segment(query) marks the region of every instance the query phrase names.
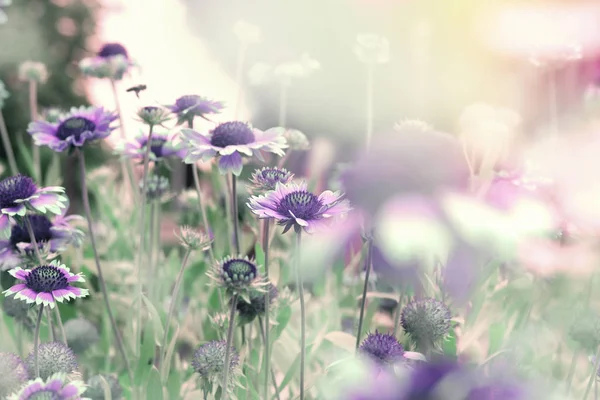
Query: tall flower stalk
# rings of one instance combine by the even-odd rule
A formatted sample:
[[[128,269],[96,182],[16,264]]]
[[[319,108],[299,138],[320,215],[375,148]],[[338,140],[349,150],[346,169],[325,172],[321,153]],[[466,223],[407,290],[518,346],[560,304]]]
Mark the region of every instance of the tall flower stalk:
[[[4,104],[4,100],[10,96],[9,92],[5,88],[5,84],[0,80],[0,135],[5,151],[11,173],[11,175],[18,175],[18,169],[14,153],[4,118],[2,113],[2,109]]]
[[[237,179],[236,175],[232,173],[231,176],[231,215],[233,226],[233,246],[235,254],[240,254],[240,246],[239,229],[238,210],[237,187]]]
[[[268,387],[269,376],[270,377],[275,391],[275,399],[280,400],[280,396],[276,378],[275,374],[273,370],[268,363],[265,363],[265,398],[266,400],[270,399]],[[268,340],[266,336],[266,331],[263,327],[263,322],[261,317],[259,317],[259,332],[263,341],[264,345],[268,348]],[[265,359],[268,360],[268,358]]]
[[[304,399],[305,364],[306,350],[306,327],[305,304],[302,273],[300,268],[301,232],[299,228],[296,235],[296,258],[295,262],[296,270],[296,284],[297,286],[300,304],[301,331],[300,366],[300,400]]]
[[[271,299],[270,298],[270,290],[265,290],[265,322],[264,326],[265,364],[265,375],[264,380],[265,400],[269,400],[269,392],[268,388],[269,384],[270,358],[270,347],[271,347],[269,335],[270,329],[270,312],[269,308]],[[271,218],[263,220],[263,247],[264,257],[265,279],[270,282],[269,273],[269,234]],[[261,326],[261,334],[263,330],[262,321],[258,321]],[[274,382],[275,388],[277,392],[276,382]]]
[[[29,100],[30,118],[32,122],[36,120],[38,115],[37,104],[37,81],[30,79],[28,87],[29,87]],[[34,143],[32,146],[33,161],[34,173],[35,180],[42,181],[41,170],[40,148]]]
[[[98,281],[103,297],[106,309],[117,344],[118,349],[123,359],[130,381],[133,382],[133,374],[120,332],[116,323],[111,306],[105,280],[104,278],[97,248],[88,193],[86,176],[85,159],[84,152],[78,148],[78,154],[80,171],[80,176],[82,192],[82,198],[87,220],[90,239],[93,251],[96,268],[98,272]]]
[[[367,238],[367,249],[365,263],[365,278],[362,295],[360,313],[359,317],[357,334],[355,347],[357,352],[360,345],[361,338],[364,319],[364,314],[365,310],[368,287],[370,274],[372,267],[372,263],[373,241],[372,234],[370,231]]]
[[[227,333],[226,344],[226,349],[224,361],[223,384],[222,382],[223,394],[222,400],[228,400],[229,376],[229,367],[230,363],[231,349],[233,345],[233,334],[237,303],[238,299],[238,295],[236,292],[232,297],[231,301],[231,305],[229,319],[229,324]]]
[[[44,308],[44,304],[41,304],[38,313],[34,333],[34,358],[35,378],[38,378],[40,376],[39,369],[38,348],[39,346],[39,334]]]

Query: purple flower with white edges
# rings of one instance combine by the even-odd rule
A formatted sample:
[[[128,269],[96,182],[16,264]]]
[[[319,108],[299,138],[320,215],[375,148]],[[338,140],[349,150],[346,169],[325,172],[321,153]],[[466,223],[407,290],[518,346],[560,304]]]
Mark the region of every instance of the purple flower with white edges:
[[[150,142],[150,160],[155,161],[174,156],[181,158],[185,156],[185,150],[173,142],[173,136],[166,133],[153,133],[148,141],[148,134],[140,134],[135,138],[125,143],[120,150],[120,153],[124,156],[130,158],[144,160],[148,142]]]
[[[184,161],[189,164],[209,160],[215,157],[219,157],[218,165],[221,174],[232,173],[239,176],[242,170],[243,164],[242,156],[252,157],[256,156],[259,160],[264,161],[262,151],[270,152],[282,157],[285,153],[283,149],[288,148],[283,136],[284,128],[273,128],[263,131],[253,128],[249,123],[238,121],[221,123],[206,135],[187,128],[182,129],[182,139],[187,152]]]
[[[62,302],[65,300],[86,297],[89,293],[87,289],[79,288],[71,285],[75,282],[86,282],[81,273],[77,274],[71,273],[69,268],[62,264],[58,260],[54,260],[47,265],[38,266],[30,270],[25,270],[19,267],[13,269],[9,271],[11,275],[21,281],[3,292],[7,296],[14,295],[16,299],[24,300],[28,304],[35,303],[39,305],[42,304],[55,308],[55,301]]]
[[[67,208],[64,208],[62,214],[51,219],[44,215],[29,215],[28,217],[32,227],[33,233],[40,248],[47,246],[49,253],[57,253],[65,250],[68,245],[80,246],[84,237],[84,233],[72,225],[72,221],[82,220],[82,216],[74,215],[65,216]],[[11,226],[9,239],[0,240],[0,270],[5,270],[26,264],[26,259],[33,259],[37,260],[31,239],[24,221],[17,221]]]
[[[85,384],[81,381],[68,381],[66,374],[55,374],[45,381],[40,378],[29,381],[19,392],[14,394],[7,399],[12,400],[33,400],[40,399],[63,400],[81,400],[85,399],[82,395],[86,389]]]
[[[61,152],[67,149],[72,150],[79,148],[90,142],[94,142],[109,136],[114,128],[109,125],[118,118],[115,113],[106,111],[103,107],[82,107],[78,108],[72,108],[69,113],[62,114],[57,122],[37,121],[29,123],[28,132],[33,138],[36,145],[41,146],[47,146],[57,152]]]
[[[263,192],[273,190],[276,188],[277,183],[288,184],[295,175],[284,168],[272,167],[264,167],[256,170],[252,175],[250,180],[252,189],[257,192]]]
[[[339,192],[325,191],[318,196],[307,191],[307,183],[303,182],[299,184],[293,183],[287,185],[277,184],[275,190],[260,196],[252,196],[247,203],[252,212],[260,218],[273,218],[281,225],[285,226],[284,233],[293,227],[297,231],[304,229],[308,234],[324,228],[334,219],[344,215],[351,210],[349,202],[343,199],[343,195]]]
[[[130,58],[128,53],[124,46],[118,43],[105,43],[99,51],[96,56],[83,59],[79,64],[80,69],[84,75],[100,78],[109,78],[113,80],[121,80],[131,67],[136,65]]]
[[[16,175],[0,181],[0,232],[7,232],[10,227],[10,221],[26,215],[27,210],[33,211],[43,214],[48,213],[61,214],[61,209],[66,209],[67,199],[62,193],[66,190],[62,187],[52,187],[38,188],[32,178],[22,175]]]
[[[191,123],[195,117],[199,117],[208,120],[207,115],[219,114],[224,107],[223,102],[216,101],[197,95],[185,95],[178,98],[173,105],[169,105],[167,106],[172,112],[178,116],[178,124]]]

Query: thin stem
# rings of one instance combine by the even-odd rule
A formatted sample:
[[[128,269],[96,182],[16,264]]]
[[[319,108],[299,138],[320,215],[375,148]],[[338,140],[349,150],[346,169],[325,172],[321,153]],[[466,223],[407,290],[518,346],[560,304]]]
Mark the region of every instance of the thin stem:
[[[44,307],[44,304],[42,303],[38,312],[36,324],[34,332],[34,370],[36,378],[40,376],[39,369],[38,349],[39,345],[39,334]]]
[[[596,352],[594,360],[594,364],[592,372],[588,381],[588,382],[585,393],[583,397],[583,400],[587,400],[592,384],[595,380],[597,376],[598,372],[598,369],[600,365],[600,346],[599,346],[597,351]]]
[[[64,327],[60,313],[58,306],[56,308],[55,306],[55,311],[57,323],[61,337],[62,342],[66,345],[67,343],[66,334],[64,328]]]
[[[568,395],[571,387],[573,378],[577,363],[577,360],[579,355],[577,351],[576,350],[573,354],[570,365],[567,377],[567,386],[565,395]]]
[[[38,116],[37,103],[37,82],[33,80],[29,80],[29,98],[30,118],[32,122],[36,121]],[[41,173],[40,150],[37,145],[33,144],[32,147],[34,170],[35,179],[41,182],[42,178]]]
[[[11,143],[10,138],[2,112],[0,110],[0,133],[5,151],[8,161],[12,176],[13,175],[17,175],[19,171],[17,165],[13,149]]]
[[[396,336],[399,325],[401,312],[402,308],[401,309],[404,296],[404,291],[402,291],[398,299],[398,303],[395,315],[394,322],[393,335]]]
[[[94,255],[95,264],[98,274],[98,281],[103,297],[108,316],[110,321],[115,338],[117,343],[118,349],[124,361],[130,381],[133,382],[133,375],[120,333],[117,326],[110,304],[109,297],[104,278],[97,249],[95,236],[93,226],[91,210],[89,200],[86,177],[85,164],[85,157],[83,151],[78,150],[80,170],[80,175],[82,194],[82,199],[86,215],[90,239]]]
[[[228,381],[229,379],[230,361],[231,350],[233,338],[233,331],[234,331],[236,308],[238,299],[238,295],[234,294],[231,301],[231,306],[227,336],[226,343],[226,348],[224,365],[223,382],[222,381],[223,395],[222,400],[227,400],[228,396],[228,388],[229,386]]]
[[[26,215],[24,218],[26,226],[31,242],[33,245],[35,253],[39,263],[39,265],[43,265],[44,263],[43,259],[39,250],[39,247],[37,242],[35,236],[32,225],[31,224],[29,216]]]
[[[279,114],[279,120],[278,125],[281,127],[285,127],[287,118],[288,86],[288,82],[283,81],[280,85]]]
[[[163,368],[164,358],[166,354],[166,348],[167,340],[171,322],[177,302],[179,292],[183,278],[186,265],[187,265],[188,259],[191,253],[191,249],[188,248],[183,258],[180,270],[176,279],[172,294],[167,318],[165,323],[164,334],[160,351],[159,350],[160,355],[159,364],[160,368]]]
[[[55,342],[56,340],[56,336],[54,328],[52,321],[52,318],[50,309],[46,309],[46,315],[48,324],[48,328],[52,341]]]
[[[368,150],[371,144],[373,132],[373,123],[374,113],[373,108],[374,75],[374,69],[372,64],[367,64],[366,90],[366,149]]]
[[[265,362],[265,380],[266,384],[265,389],[265,400],[268,400],[269,398],[268,384],[269,376],[271,377],[272,384],[275,390],[275,395],[277,400],[280,400],[280,396],[275,374],[273,369]],[[261,317],[259,317],[259,328],[262,340],[266,348],[268,345],[268,340],[266,336],[266,331],[263,327],[263,322]]]
[[[303,280],[300,265],[301,234],[301,229],[297,231],[296,242],[296,273],[296,286],[297,286],[300,303],[301,327],[300,372],[300,400],[304,400],[304,379],[305,375],[306,339],[306,326],[305,305],[303,284]]]
[[[268,286],[265,295],[265,325],[264,329],[265,357],[265,371],[270,371],[270,341],[269,337],[270,327],[270,317],[269,313],[270,299],[270,289]],[[265,278],[269,283],[269,231],[271,219],[269,218],[264,220],[263,225],[263,246],[264,258]],[[268,374],[266,372],[264,384],[265,392],[265,400],[268,400]],[[261,324],[261,334],[263,329]],[[275,384],[276,389],[277,391],[277,386]]]
[[[231,172],[232,197],[232,204],[231,215],[233,223],[233,242],[236,256],[240,254],[239,229],[238,212],[237,189],[236,185],[237,179],[235,175]]]
[[[23,349],[23,330],[21,322],[17,322],[16,325],[17,345],[17,349],[18,353],[21,358],[24,358],[25,355]]]
[[[371,270],[372,258],[373,240],[369,235],[367,246],[367,250],[365,264],[365,280],[363,290],[360,312],[358,327],[356,342],[356,347],[357,352],[360,345],[361,338],[363,325],[366,300],[368,288],[369,278]]]
[[[150,206],[149,227],[149,234],[146,239],[147,245],[145,253],[146,253],[148,258],[146,263],[147,273],[147,287],[148,295],[149,299],[153,300],[154,272],[153,259],[154,259],[153,255],[155,250],[154,245],[155,224],[156,210],[155,203],[151,202]]]

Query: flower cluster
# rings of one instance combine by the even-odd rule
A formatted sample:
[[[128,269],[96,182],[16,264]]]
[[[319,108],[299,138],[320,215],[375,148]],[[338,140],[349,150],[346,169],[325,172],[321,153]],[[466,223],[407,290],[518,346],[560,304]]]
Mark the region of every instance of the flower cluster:
[[[252,174],[250,181],[252,190],[258,193],[268,191],[275,190],[277,184],[279,183],[285,185],[289,183],[295,175],[283,168],[271,167],[264,167],[257,170]]]

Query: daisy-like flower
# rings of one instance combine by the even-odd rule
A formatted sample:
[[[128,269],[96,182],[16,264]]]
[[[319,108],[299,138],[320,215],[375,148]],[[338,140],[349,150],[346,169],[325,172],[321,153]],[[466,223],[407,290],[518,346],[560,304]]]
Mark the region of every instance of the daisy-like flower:
[[[65,300],[86,297],[89,293],[87,289],[79,288],[71,285],[75,282],[85,282],[84,278],[81,273],[77,274],[71,273],[69,268],[62,264],[57,260],[53,260],[50,264],[38,266],[30,270],[23,270],[20,266],[9,271],[11,275],[21,281],[3,292],[7,297],[14,294],[16,299],[20,299],[30,303],[43,304],[54,309],[56,301],[61,302]]]
[[[76,219],[81,219],[81,217],[75,215],[67,216],[61,215],[51,220],[46,215],[30,215],[28,218],[32,227],[33,233],[40,248],[47,246],[49,253],[57,253],[63,251],[68,245],[72,244],[77,247],[82,243],[84,235],[82,231],[74,227],[69,223]],[[23,264],[28,259],[35,256],[35,250],[31,242],[31,238],[24,223],[21,221],[12,225],[10,232],[10,237],[6,240],[0,240],[0,270],[5,270],[13,268]]]
[[[252,290],[259,290],[266,284],[259,276],[258,267],[255,262],[246,257],[239,256],[234,258],[229,256],[216,263],[215,267],[209,272],[209,276],[220,286],[226,289],[229,293],[234,294],[234,293],[241,294],[244,299],[250,303],[248,293]]]
[[[152,127],[158,125],[160,125],[167,121],[171,118],[171,114],[169,110],[165,108],[156,106],[146,106],[138,109],[137,115],[142,122]]]
[[[195,117],[199,117],[208,120],[207,115],[217,114],[220,113],[224,106],[223,102],[216,101],[197,95],[184,95],[175,100],[175,104],[166,106],[178,117],[178,124],[191,123]]]
[[[0,232],[7,232],[10,226],[10,220],[16,217],[21,217],[25,216],[28,209],[43,214],[47,213],[60,214],[62,209],[66,209],[67,198],[61,194],[66,190],[61,187],[52,187],[38,188],[32,178],[22,175],[17,175],[0,181]]]
[[[404,359],[404,350],[402,346],[394,335],[380,333],[377,331],[374,333],[370,333],[361,344],[359,348],[359,352],[373,360],[379,365],[389,365],[397,363]]]
[[[303,182],[299,184],[293,183],[287,185],[277,184],[275,189],[262,196],[252,196],[247,203],[252,212],[260,218],[274,218],[281,225],[285,226],[284,233],[293,227],[297,231],[303,229],[309,233],[322,229],[335,217],[341,217],[351,210],[349,202],[343,199],[343,195],[339,192],[325,191],[318,196],[307,191],[307,183]]]
[[[258,192],[263,192],[273,190],[275,189],[277,183],[284,184],[284,185],[290,182],[295,175],[283,168],[271,167],[264,167],[260,169],[257,169],[252,175],[250,180],[251,182],[251,190]]]
[[[79,108],[72,108],[69,113],[62,114],[57,122],[37,121],[29,123],[28,132],[33,138],[36,145],[41,146],[45,145],[57,152],[61,152],[67,149],[70,150],[84,146],[87,142],[93,142],[105,138],[110,135],[113,129],[110,124],[117,119],[117,114],[108,112],[101,107],[81,107]]]
[[[249,157],[255,156],[263,161],[261,151],[271,152],[280,156],[284,156],[284,149],[288,147],[282,135],[284,128],[273,128],[263,131],[254,128],[247,123],[239,121],[233,121],[220,124],[206,135],[187,128],[182,129],[182,138],[187,151],[185,162],[191,164],[200,160],[206,161],[214,157],[219,157],[219,169],[222,175],[231,172],[236,175],[240,174],[243,166],[242,155]]]
[[[148,141],[150,146],[150,161],[158,161],[172,156],[181,157],[185,157],[185,150],[182,149],[177,145],[173,143],[173,137],[167,133],[153,132],[149,141],[147,134],[143,133],[121,146],[117,151],[121,153],[123,156],[134,159],[144,160],[147,149]]]
[[[79,67],[84,75],[100,78],[109,78],[115,80],[121,80],[131,67],[135,66],[135,63],[130,59],[127,51],[124,46],[118,43],[106,43],[100,50],[95,57],[85,58],[80,62]]]
[[[41,377],[31,381],[18,392],[7,398],[10,400],[32,400],[41,399],[64,400],[85,400],[82,396],[86,389],[85,384],[81,381],[68,381],[65,374],[55,374],[44,381]]]

